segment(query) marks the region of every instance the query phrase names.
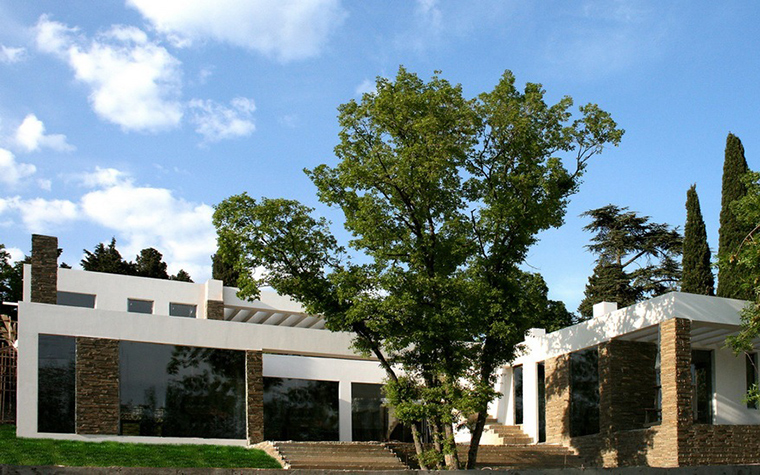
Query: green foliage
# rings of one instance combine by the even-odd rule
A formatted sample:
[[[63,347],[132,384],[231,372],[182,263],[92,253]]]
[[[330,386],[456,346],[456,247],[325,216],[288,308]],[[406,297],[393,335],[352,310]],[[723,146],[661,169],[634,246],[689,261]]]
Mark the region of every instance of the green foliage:
[[[739,247],[753,228],[751,224],[744,222],[735,215],[733,204],[747,195],[747,189],[743,179],[748,170],[743,146],[739,138],[729,132],[727,137],[723,172],[718,255],[723,264],[719,267],[718,278],[717,295],[721,297],[744,299],[748,300],[753,298],[752,294],[742,289],[742,276],[730,261],[730,257],[738,252]]]
[[[167,265],[163,260],[162,254],[154,248],[147,248],[142,250],[136,259],[134,266],[135,274],[139,276],[162,279],[168,279]]]
[[[590,210],[581,215],[593,220],[583,229],[594,234],[587,249],[597,255],[596,266],[585,291],[585,296],[579,307],[579,311],[583,317],[588,318],[593,314],[593,305],[602,301],[617,302],[621,307],[677,289],[677,285],[681,277],[681,268],[678,259],[682,251],[682,238],[677,229],[672,229],[669,225],[649,222],[650,218],[611,204],[601,208]]]
[[[169,280],[179,281],[192,283],[193,281],[190,275],[184,269],[180,269],[176,274],[168,277]]]
[[[496,368],[511,360],[528,327],[556,324],[569,316],[556,302],[547,301],[544,280],[519,268],[539,231],[561,225],[569,197],[577,190],[588,160],[606,145],[618,143],[623,133],[607,113],[592,104],[580,108],[580,117],[573,119],[569,96],[550,106],[540,84],[527,84],[523,92],[516,89],[513,75],[507,71],[493,90],[470,100],[462,96],[462,88],[435,75],[427,82],[401,67],[395,79],[377,78],[376,92],[339,106],[340,141],[335,150],[338,161],[335,166],[321,165],[306,172],[317,187],[320,201],[342,209],[351,246],[370,258],[371,264],[351,264],[333,236],[326,221],[311,217],[312,210],[294,201],[265,199],[257,202],[245,194],[230,197],[218,206],[213,218],[219,234],[219,253],[237,263],[241,297],[255,297],[264,283],[303,302],[308,311],[323,314],[330,329],[356,331],[356,348],[377,355],[388,371],[391,387],[398,379],[394,370],[401,367],[412,383],[400,389],[393,405],[410,419],[429,418],[441,442],[447,440],[453,420],[477,412],[481,430],[493,391],[482,391],[494,385]],[[471,442],[479,444],[479,432]]]
[[[221,280],[224,286],[237,287],[238,285],[239,272],[236,271],[234,267],[234,263],[224,260],[220,253],[216,253],[211,256],[212,260],[212,279]]]
[[[93,251],[84,250],[85,256],[80,263],[84,271],[89,271],[129,275],[135,275],[135,269],[133,264],[124,260],[119,252],[116,248],[116,241],[113,237],[110,243],[107,247],[102,243],[97,244]]]
[[[239,447],[200,445],[163,445],[103,442],[86,442],[43,439],[22,439],[15,436],[16,427],[3,424],[0,428],[0,465],[58,466],[81,467],[134,467],[225,468],[263,468],[274,469],[281,468],[279,463],[261,450]]]
[[[714,278],[711,268],[711,254],[707,238],[706,230],[695,185],[692,185],[687,192],[686,209],[687,213],[684,231],[682,266],[683,272],[680,291],[708,295],[714,295]]]
[[[0,303],[8,301],[16,301],[13,288],[14,268],[11,262],[11,256],[5,249],[4,245],[0,243]],[[9,314],[14,313],[15,307],[3,305],[0,308],[0,313],[5,314]]]

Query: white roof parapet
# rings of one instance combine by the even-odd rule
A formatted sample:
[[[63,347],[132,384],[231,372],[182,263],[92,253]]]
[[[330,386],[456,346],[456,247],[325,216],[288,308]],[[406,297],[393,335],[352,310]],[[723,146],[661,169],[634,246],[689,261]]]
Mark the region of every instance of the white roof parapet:
[[[608,302],[604,301],[593,305],[593,317],[595,318],[603,316],[615,311],[618,309],[618,304],[615,302]]]

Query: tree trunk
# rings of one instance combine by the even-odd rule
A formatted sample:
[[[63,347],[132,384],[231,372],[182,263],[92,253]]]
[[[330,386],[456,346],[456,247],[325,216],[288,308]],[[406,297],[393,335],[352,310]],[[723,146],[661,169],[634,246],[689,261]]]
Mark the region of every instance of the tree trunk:
[[[480,410],[478,413],[475,427],[471,434],[470,447],[469,445],[467,464],[466,470],[474,470],[477,459],[478,451],[481,438],[487,418],[487,410]]]
[[[425,465],[423,459],[423,453],[424,449],[421,441],[418,426],[416,422],[411,425],[411,431],[420,469],[426,471],[430,469]]]
[[[446,439],[444,442],[444,450],[446,466],[448,470],[458,470],[460,465],[459,462],[459,458],[456,443],[454,439],[454,432],[452,424],[445,424],[445,433]]]

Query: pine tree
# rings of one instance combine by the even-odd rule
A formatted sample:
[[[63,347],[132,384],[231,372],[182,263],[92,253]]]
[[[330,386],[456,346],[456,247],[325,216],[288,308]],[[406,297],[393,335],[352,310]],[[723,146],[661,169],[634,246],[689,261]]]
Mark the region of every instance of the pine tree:
[[[681,270],[678,258],[682,251],[682,238],[677,228],[673,229],[669,225],[650,222],[650,218],[614,205],[608,205],[604,207],[587,211],[581,216],[590,217],[593,221],[583,229],[594,234],[591,244],[585,247],[598,256],[597,264],[585,290],[585,296],[578,309],[583,318],[591,318],[593,305],[602,301],[616,302],[622,308],[647,298],[657,296],[676,289],[681,277]]]
[[[729,256],[737,252],[740,244],[752,229],[740,223],[731,208],[732,203],[744,197],[747,192],[746,187],[742,180],[748,169],[743,146],[739,138],[729,132],[726,143],[722,182],[722,192],[718,252],[725,264],[719,268],[718,277],[717,295],[721,297],[744,299],[751,299],[752,296],[741,288],[741,277],[736,270],[736,266],[730,263]]]
[[[224,259],[218,252],[211,256],[212,260],[212,278],[218,280],[222,280],[224,286],[238,287],[238,282],[239,272],[235,269],[233,264]]]
[[[87,271],[101,272],[128,275],[134,275],[135,271],[134,264],[124,260],[115,246],[115,237],[107,247],[103,243],[99,243],[92,252],[84,249],[85,257],[80,263],[83,269]]]
[[[153,248],[147,248],[142,250],[136,258],[135,265],[135,271],[138,276],[163,279],[168,279],[167,265],[163,260],[162,254],[157,250]]]
[[[682,261],[683,271],[681,285],[681,291],[698,294],[709,295],[714,295],[714,278],[711,268],[711,254],[707,238],[706,229],[701,210],[696,185],[692,185],[687,192],[686,209],[687,213],[684,231],[683,256]]]

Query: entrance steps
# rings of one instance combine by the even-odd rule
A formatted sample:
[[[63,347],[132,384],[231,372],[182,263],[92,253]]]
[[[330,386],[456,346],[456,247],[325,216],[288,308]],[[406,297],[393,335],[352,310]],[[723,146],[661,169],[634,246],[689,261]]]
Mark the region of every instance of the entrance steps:
[[[270,442],[271,446],[277,453],[281,462],[288,469],[343,470],[407,470],[407,466],[402,463],[384,444],[375,442],[289,442]]]

